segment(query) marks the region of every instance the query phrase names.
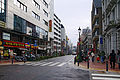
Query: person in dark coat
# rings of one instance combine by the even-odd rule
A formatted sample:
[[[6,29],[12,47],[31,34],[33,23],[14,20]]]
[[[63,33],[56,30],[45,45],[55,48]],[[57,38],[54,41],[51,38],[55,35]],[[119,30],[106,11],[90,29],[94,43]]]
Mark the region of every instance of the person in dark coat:
[[[120,50],[118,50],[117,55],[117,61],[119,69],[120,69]]]
[[[110,62],[111,68],[115,69],[116,56],[115,52],[116,51],[112,50],[112,54],[111,52],[109,58],[110,56]]]

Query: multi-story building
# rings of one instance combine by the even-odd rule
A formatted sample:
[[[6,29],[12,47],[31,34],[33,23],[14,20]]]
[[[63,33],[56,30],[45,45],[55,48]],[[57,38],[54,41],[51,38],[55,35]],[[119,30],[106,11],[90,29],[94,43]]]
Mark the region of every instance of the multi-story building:
[[[92,32],[87,33],[85,36],[84,34],[84,39],[82,39],[82,49],[85,53],[86,55],[88,52],[89,51],[92,49]]]
[[[92,35],[93,43],[93,47],[95,51],[95,53],[96,53],[101,50],[102,50],[102,43],[100,43],[100,39],[102,39],[102,1],[100,0],[93,0],[92,6],[91,17],[91,23],[92,29],[91,27],[92,31]]]
[[[103,25],[103,29],[104,41],[104,51],[108,54],[113,50],[115,50],[116,53],[117,49],[120,49],[120,0],[102,0],[102,16],[103,20],[102,21]]]
[[[22,55],[22,53],[24,53],[28,51],[31,53],[40,53],[44,54],[47,53],[47,45],[46,45],[48,41],[50,41],[51,37],[53,40],[53,38],[49,32],[49,28],[49,21],[51,25],[52,23],[54,16],[54,0],[0,0],[0,40],[1,56],[4,58],[8,58],[10,54],[10,52],[15,53],[18,55]],[[50,31],[51,33],[51,30]]]
[[[66,35],[65,28],[61,23],[61,48],[62,54],[65,54],[66,52]]]
[[[61,21],[54,13],[54,30],[53,28],[54,36],[54,52],[57,53],[61,52]]]

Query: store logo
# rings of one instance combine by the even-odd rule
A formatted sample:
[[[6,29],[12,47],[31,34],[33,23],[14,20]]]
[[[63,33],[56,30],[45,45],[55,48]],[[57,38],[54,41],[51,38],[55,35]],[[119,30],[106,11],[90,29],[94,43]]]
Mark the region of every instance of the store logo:
[[[2,41],[0,41],[0,45],[2,45]]]

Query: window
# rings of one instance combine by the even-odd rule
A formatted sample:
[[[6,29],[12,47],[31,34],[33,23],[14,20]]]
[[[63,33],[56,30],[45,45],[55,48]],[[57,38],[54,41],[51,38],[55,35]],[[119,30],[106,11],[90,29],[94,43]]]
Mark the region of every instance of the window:
[[[27,5],[26,7],[23,3],[18,0],[14,0],[14,4],[16,5],[24,11],[27,12]]]
[[[44,24],[47,26],[48,26],[48,22],[43,19]]]
[[[26,20],[25,20],[22,18],[16,15],[14,15],[14,30],[19,32],[26,33]]]
[[[38,20],[40,21],[40,16],[36,14],[36,13],[32,11],[32,16]]]
[[[39,9],[40,9],[40,5],[34,0],[32,1],[35,6]]]
[[[48,13],[43,9],[44,14],[48,17]]]
[[[5,22],[6,20],[6,0],[0,0],[0,20]]]
[[[118,17],[120,20],[120,0],[118,3]]]
[[[48,8],[48,5],[46,1],[44,0],[43,0],[43,4]]]

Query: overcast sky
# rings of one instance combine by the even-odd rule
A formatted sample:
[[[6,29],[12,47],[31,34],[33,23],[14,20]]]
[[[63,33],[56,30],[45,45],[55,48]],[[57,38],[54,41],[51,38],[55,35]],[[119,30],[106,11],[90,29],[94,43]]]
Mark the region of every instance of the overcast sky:
[[[73,44],[73,45],[77,45],[76,44],[78,40],[78,28],[81,27],[81,29],[88,27],[92,28],[91,27],[91,14],[92,4],[92,0],[54,0],[54,5],[55,13],[61,20],[63,25],[65,26],[66,32],[69,38]]]

